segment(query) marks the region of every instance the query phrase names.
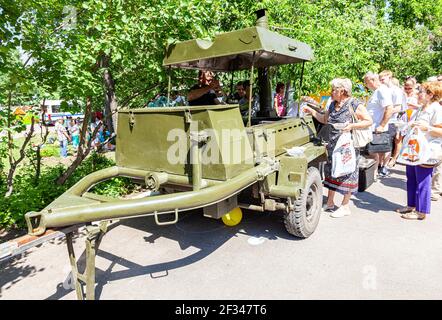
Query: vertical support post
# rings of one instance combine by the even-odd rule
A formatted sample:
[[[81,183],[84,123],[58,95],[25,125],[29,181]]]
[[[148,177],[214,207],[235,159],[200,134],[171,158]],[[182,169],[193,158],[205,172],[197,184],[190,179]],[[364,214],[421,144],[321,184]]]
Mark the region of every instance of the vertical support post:
[[[253,53],[251,70],[250,77],[249,97],[248,119],[247,126],[248,127],[252,126],[251,125],[251,115],[252,105],[253,95],[252,97],[253,92],[252,87],[253,89],[254,70],[255,54],[256,52],[254,51]]]
[[[78,301],[79,300],[84,300],[84,294],[82,286],[79,280],[79,275],[78,268],[75,255],[75,250],[74,252],[72,238],[73,232],[71,232],[66,234],[67,245],[68,249],[69,258],[72,270],[71,272],[72,280],[72,281],[75,286]]]
[[[170,105],[170,99],[171,83],[171,66],[169,66],[168,69],[168,85],[167,102],[167,107],[171,106]]]
[[[98,234],[89,234],[85,242],[86,248],[86,268],[85,272],[86,296],[86,300],[95,300],[95,264],[96,252],[98,248],[97,242]]]
[[[86,227],[87,231],[87,236],[85,241],[86,265],[84,273],[79,273],[78,268],[78,263],[76,260],[72,239],[72,232],[67,234],[66,235],[68,251],[72,270],[72,280],[74,284],[77,295],[77,299],[82,300],[95,300],[95,260],[98,249],[102,239],[107,230],[108,222],[104,221],[98,226],[90,226]]]
[[[234,86],[234,73],[235,72],[231,71],[232,73],[231,80],[230,91],[230,95],[233,96]]]
[[[300,104],[302,93],[302,89],[303,77],[304,71],[305,61],[303,61],[302,65],[300,81],[299,89],[298,106],[298,110],[297,117],[300,118]]]

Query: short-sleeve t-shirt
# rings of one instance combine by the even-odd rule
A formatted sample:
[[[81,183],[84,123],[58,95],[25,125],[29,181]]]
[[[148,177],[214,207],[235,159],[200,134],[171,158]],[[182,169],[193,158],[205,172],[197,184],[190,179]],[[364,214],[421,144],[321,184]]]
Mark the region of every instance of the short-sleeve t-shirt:
[[[78,135],[79,135],[79,128],[77,124],[74,124],[74,125],[70,127],[70,131],[71,135],[75,136]]]
[[[65,134],[64,133],[68,134],[66,128],[62,125],[58,123],[56,125],[56,130],[58,141],[67,141],[67,138]]]
[[[383,118],[386,106],[393,106],[392,98],[392,94],[391,89],[384,85],[382,83],[373,93],[369,99],[367,105],[367,110],[373,120],[372,130],[374,131],[380,124]],[[388,131],[388,126],[386,126],[384,131]]]
[[[438,125],[442,125],[442,106],[438,103],[440,102],[434,102],[428,106],[424,111],[420,109],[414,113],[411,119],[412,120],[418,121],[422,121],[432,126]],[[428,141],[429,141],[435,138],[431,136],[429,132],[426,132],[426,137]]]
[[[406,97],[407,108],[410,108],[409,104],[416,105],[418,104],[418,100],[417,97],[413,96],[409,96],[411,97]]]
[[[217,96],[213,90],[210,90],[210,91],[198,98],[194,100],[189,101],[189,105],[191,106],[208,105],[216,105],[215,100],[217,97]],[[205,87],[197,84],[190,89],[191,91],[196,89],[200,89]]]
[[[401,105],[401,111],[405,111],[407,109],[406,96],[404,92],[401,88],[397,86],[394,86],[390,88],[392,92],[392,101],[394,106]]]

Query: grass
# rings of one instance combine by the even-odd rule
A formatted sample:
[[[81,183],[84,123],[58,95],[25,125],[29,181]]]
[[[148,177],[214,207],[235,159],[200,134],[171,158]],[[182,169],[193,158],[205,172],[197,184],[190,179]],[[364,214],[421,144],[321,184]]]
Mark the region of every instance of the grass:
[[[59,146],[56,140],[55,143],[51,144],[46,143],[42,150],[42,157],[47,157],[51,156],[60,157]],[[20,155],[20,149],[22,145],[25,140],[25,137],[14,138],[13,141],[16,147],[13,150],[13,155],[15,159],[18,159]],[[39,135],[34,135],[28,145],[26,149],[29,149],[30,146],[40,144],[42,140]],[[8,156],[1,160],[4,166],[4,170],[5,172],[9,171],[10,166]],[[25,158],[19,165],[19,168],[30,164],[29,159]],[[49,137],[54,136],[49,133],[47,141],[49,141]]]

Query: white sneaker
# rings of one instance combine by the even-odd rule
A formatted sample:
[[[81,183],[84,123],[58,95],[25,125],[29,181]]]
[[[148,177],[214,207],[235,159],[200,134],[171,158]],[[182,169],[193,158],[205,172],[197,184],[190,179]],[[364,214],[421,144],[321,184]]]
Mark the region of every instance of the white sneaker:
[[[336,211],[335,211],[330,214],[330,217],[337,218],[339,218],[350,215],[351,213],[350,209],[348,205],[347,205],[339,207]]]

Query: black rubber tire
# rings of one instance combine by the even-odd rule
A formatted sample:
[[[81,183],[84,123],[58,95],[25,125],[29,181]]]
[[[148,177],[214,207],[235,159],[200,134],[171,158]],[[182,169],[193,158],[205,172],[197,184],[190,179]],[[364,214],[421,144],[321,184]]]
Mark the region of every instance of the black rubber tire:
[[[306,186],[300,193],[299,197],[296,199],[292,199],[294,202],[294,209],[288,213],[285,214],[284,221],[285,226],[288,232],[296,237],[307,238],[314,232],[319,222],[322,208],[322,203],[323,189],[320,172],[316,167],[309,167],[307,173]]]

